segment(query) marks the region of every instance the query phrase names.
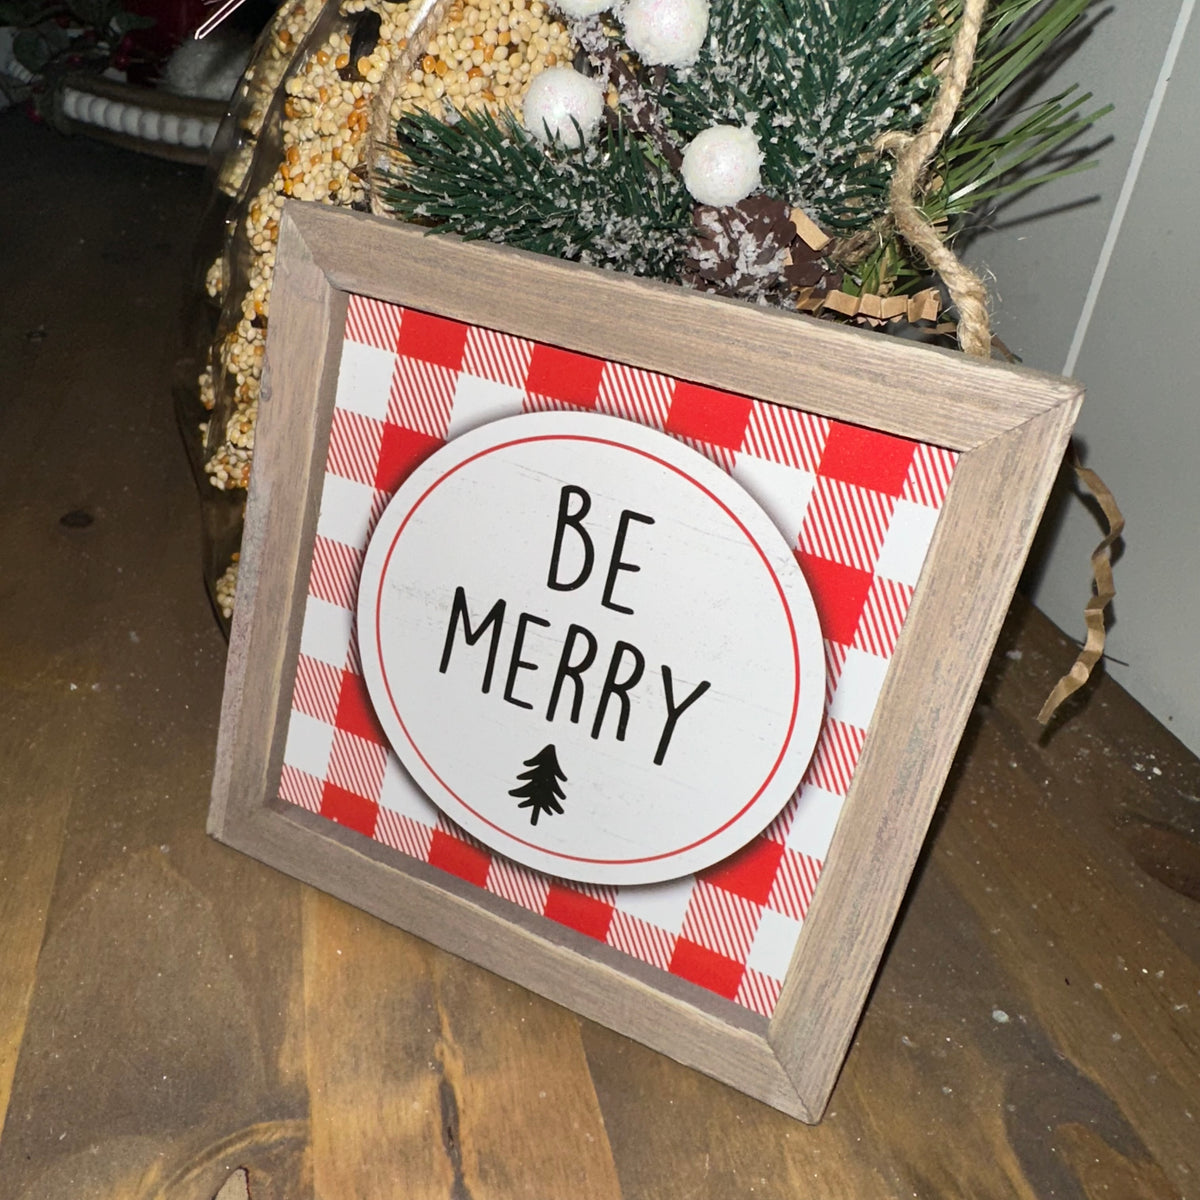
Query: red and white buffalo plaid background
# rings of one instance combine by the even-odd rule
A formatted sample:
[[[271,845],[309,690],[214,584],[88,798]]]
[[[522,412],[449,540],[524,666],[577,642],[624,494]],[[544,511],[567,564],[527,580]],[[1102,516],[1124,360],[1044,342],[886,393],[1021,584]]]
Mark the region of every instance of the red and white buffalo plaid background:
[[[279,796],[765,1015],[773,1011],[954,468],[953,452],[365,298],[351,297]],[[487,421],[525,412],[561,408],[590,409],[642,423],[675,436],[723,467],[759,501],[794,547],[820,615],[827,663],[826,716],[814,756],[798,792],[771,826],[735,856],[695,877],[640,887],[599,887],[553,880],[496,855],[445,818],[405,775],[377,723],[361,677],[354,626],[358,579],[369,535],[392,493],[413,468],[448,439]]]

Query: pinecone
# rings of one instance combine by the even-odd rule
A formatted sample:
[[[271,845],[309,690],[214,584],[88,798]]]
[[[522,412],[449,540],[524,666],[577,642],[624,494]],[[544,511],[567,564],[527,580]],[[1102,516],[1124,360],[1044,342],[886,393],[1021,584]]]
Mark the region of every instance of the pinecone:
[[[841,276],[832,274],[824,259],[801,239],[790,217],[790,206],[784,201],[757,194],[731,206],[696,205],[693,214],[693,236],[685,252],[682,282],[697,289],[784,307],[795,307],[795,292],[802,287],[825,291],[838,287]]]

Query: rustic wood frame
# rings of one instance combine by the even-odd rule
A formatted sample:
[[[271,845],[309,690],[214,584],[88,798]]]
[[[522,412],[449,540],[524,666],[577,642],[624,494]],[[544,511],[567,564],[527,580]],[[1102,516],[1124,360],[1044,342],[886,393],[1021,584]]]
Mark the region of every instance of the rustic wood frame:
[[[1083,398],[1075,382],[617,274],[425,232],[378,218],[289,202],[281,221],[257,443],[228,663],[208,829],[218,839],[810,1123],[821,1118],[853,1033]],[[769,1020],[313,814],[276,800],[347,307],[351,292],[404,305],[956,450],[960,460],[774,1015]]]

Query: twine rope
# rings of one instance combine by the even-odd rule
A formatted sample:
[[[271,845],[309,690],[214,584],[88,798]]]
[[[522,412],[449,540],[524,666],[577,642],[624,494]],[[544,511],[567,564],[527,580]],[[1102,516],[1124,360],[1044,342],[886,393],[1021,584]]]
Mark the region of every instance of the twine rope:
[[[381,216],[389,215],[380,195],[379,178],[382,166],[392,156],[391,139],[392,110],[403,82],[409,75],[443,21],[451,5],[451,0],[422,0],[410,20],[404,46],[398,55],[391,60],[373,100],[367,147],[367,188],[371,212]]]
[[[959,314],[958,341],[963,351],[974,356],[990,358],[991,339],[986,290],[978,275],[964,265],[918,208],[917,197],[929,162],[951,125],[973,69],[976,48],[988,0],[966,0],[937,97],[924,126],[915,135],[893,130],[876,141],[877,150],[894,152],[896,160],[890,187],[890,206],[897,229],[909,244],[920,251],[930,266],[944,280]]]

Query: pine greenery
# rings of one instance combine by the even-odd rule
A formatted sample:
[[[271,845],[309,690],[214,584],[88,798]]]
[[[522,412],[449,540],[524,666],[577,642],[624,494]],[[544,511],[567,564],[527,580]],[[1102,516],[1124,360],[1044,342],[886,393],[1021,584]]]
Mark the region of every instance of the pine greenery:
[[[1093,0],[993,0],[979,42],[973,71],[953,125],[934,160],[922,206],[925,216],[953,238],[972,220],[981,220],[998,200],[1095,165],[1086,159],[1091,148],[1072,149],[1078,138],[1111,110],[1111,105],[1084,111],[1093,95],[1073,87],[1023,110],[1019,106],[1024,83],[1048,56],[1065,52],[1069,38],[1083,34],[1082,22]],[[873,253],[856,268],[852,290],[913,290],[923,283],[923,266],[908,259],[906,248],[894,235],[880,238]],[[952,27],[961,13],[961,0],[945,0],[944,19]]]
[[[404,115],[397,128],[398,147],[408,161],[383,194],[386,205],[402,219],[431,224],[469,239],[485,239],[567,259],[668,280],[677,279],[691,223],[692,201],[678,177],[621,126],[602,130],[596,142],[574,151],[557,144],[543,149],[508,113],[497,119],[486,112],[466,114],[451,125],[425,112]]]
[[[849,292],[911,291],[923,282],[924,270],[886,220],[892,160],[874,149],[882,132],[915,129],[926,118],[961,11],[962,0],[711,0],[707,37],[697,62],[688,68],[644,70],[634,62],[614,77],[621,103],[595,141],[578,149],[537,143],[510,115],[410,113],[398,122],[398,166],[383,193],[385,202],[401,218],[576,261],[677,281],[693,234],[693,202],[678,174],[679,153],[694,136],[714,124],[752,125],[763,153],[762,192],[771,199],[802,210],[828,232],[869,247],[837,260]],[[1088,165],[1071,146],[1108,108],[1085,112],[1090,95],[1069,90],[1021,113],[1014,102],[1040,63],[1067,48],[1093,0],[992,0],[977,51],[975,67],[954,126],[930,166],[922,207],[951,238],[988,203]],[[605,18],[574,22],[573,33],[595,71],[607,72],[622,44]]]
[[[918,123],[938,83],[929,63],[947,39],[945,25],[931,18],[931,0],[717,0],[711,6],[707,47],[695,66],[668,79],[660,98],[670,125],[685,142],[714,123],[754,126],[764,156],[763,179],[768,193],[799,206],[826,228],[839,231],[867,223],[886,209],[890,163],[868,152],[879,135],[892,129],[908,130]]]
[[[1084,153],[1068,153],[1063,163],[1056,156],[1111,109],[1111,105],[1085,113],[1080,111],[1093,97],[1073,86],[1029,109],[1016,111],[1009,97],[1019,92],[1022,80],[1053,50],[1061,51],[1074,29],[1076,37],[1091,0],[1000,0],[982,32],[973,72],[953,127],[943,148],[937,184],[925,199],[932,219],[955,219],[978,210],[983,203],[1019,190],[1023,191],[1085,167]]]

